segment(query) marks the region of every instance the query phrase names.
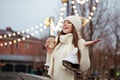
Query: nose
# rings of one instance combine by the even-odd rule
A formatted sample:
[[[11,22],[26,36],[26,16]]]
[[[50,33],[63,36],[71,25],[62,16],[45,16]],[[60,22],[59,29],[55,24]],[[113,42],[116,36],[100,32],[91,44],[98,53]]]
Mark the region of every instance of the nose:
[[[67,25],[67,22],[64,22],[64,25]]]

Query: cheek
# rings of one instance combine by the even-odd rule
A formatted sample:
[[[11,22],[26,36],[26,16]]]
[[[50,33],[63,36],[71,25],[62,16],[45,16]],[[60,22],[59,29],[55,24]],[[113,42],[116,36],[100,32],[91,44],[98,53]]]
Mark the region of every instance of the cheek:
[[[69,31],[71,34],[72,30],[72,27],[69,27],[68,29],[68,33]]]
[[[70,32],[72,32],[72,26],[70,29]]]
[[[63,31],[66,33],[71,33],[72,31],[72,29],[70,28],[66,29]]]

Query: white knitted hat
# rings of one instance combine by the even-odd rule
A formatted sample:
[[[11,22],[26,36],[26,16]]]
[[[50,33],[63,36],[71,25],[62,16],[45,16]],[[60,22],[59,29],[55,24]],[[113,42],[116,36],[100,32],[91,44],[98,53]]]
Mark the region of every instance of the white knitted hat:
[[[80,32],[78,31],[82,28],[80,27],[84,27],[87,23],[87,19],[83,17],[72,15],[73,16],[69,16],[65,18],[65,20],[69,20],[74,26],[77,32]]]
[[[74,26],[76,30],[76,31],[80,32],[79,31],[82,26],[82,22],[80,17],[78,16],[76,16],[72,15],[74,16],[69,16],[65,18],[65,20],[69,20]]]

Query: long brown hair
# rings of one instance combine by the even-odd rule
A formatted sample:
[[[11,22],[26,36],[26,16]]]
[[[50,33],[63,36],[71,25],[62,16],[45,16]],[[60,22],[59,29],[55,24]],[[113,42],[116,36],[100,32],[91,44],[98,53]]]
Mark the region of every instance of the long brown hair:
[[[72,42],[75,48],[76,46],[78,49],[78,55],[77,53],[78,57],[77,55],[79,64],[80,62],[81,55],[80,50],[78,46],[79,37],[77,32],[73,24],[72,25],[72,32],[71,33],[73,34],[73,38]],[[58,37],[56,45],[60,42],[60,35],[65,35],[65,34],[62,30],[58,35]]]

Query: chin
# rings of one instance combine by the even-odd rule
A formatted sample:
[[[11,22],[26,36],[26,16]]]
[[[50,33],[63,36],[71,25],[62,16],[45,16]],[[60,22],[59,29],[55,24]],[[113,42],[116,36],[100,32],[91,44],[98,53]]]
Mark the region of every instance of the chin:
[[[62,31],[66,34],[70,32],[67,31]]]

